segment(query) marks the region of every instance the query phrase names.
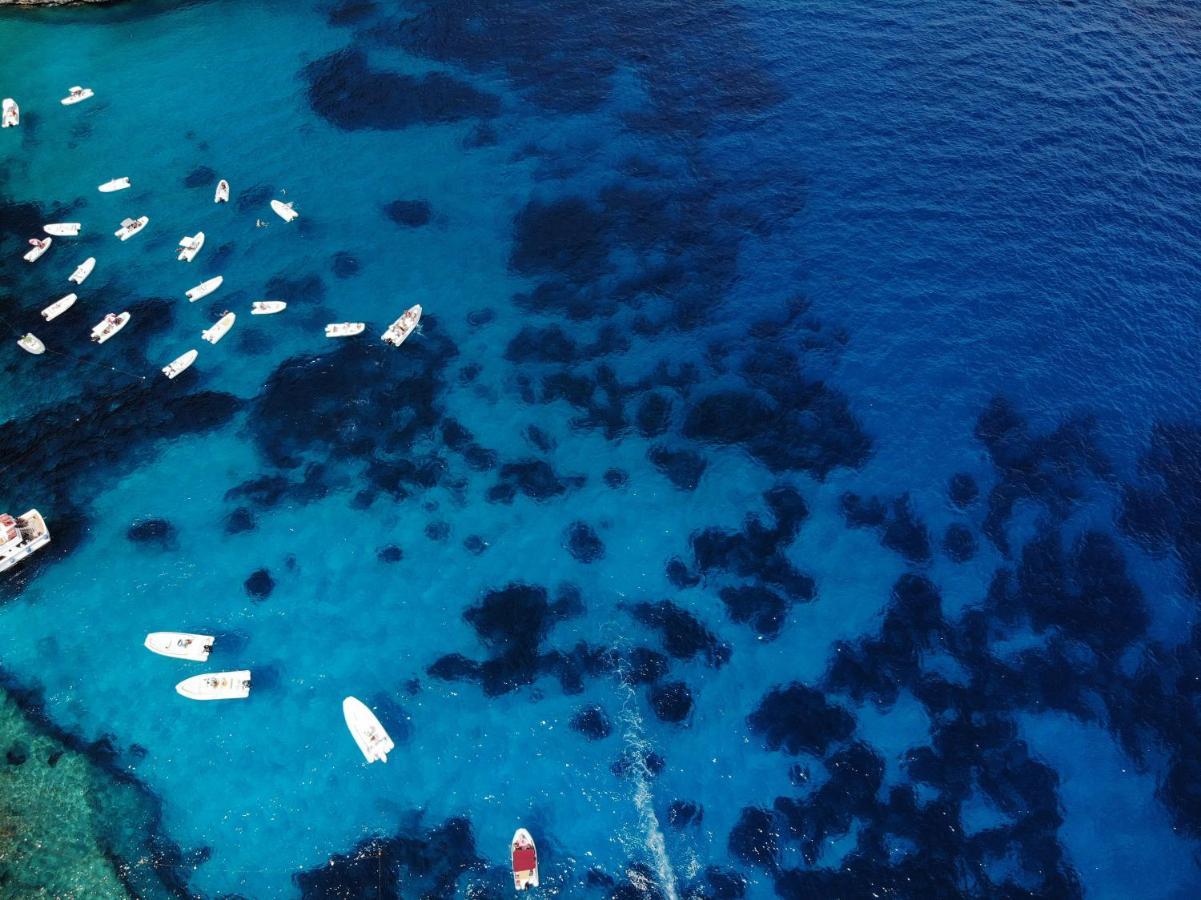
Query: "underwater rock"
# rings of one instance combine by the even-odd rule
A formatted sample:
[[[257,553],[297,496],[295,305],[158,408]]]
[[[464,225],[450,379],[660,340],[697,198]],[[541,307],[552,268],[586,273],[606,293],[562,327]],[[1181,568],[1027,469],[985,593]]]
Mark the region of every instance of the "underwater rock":
[[[786,686],[774,688],[766,694],[756,709],[747,719],[752,732],[763,736],[767,749],[778,750],[794,755],[804,752],[824,757],[827,747],[832,743],[844,741],[852,735],[856,724],[853,718],[843,707],[829,704],[821,692],[798,682],[794,682]]]
[[[337,278],[342,279],[348,279],[358,274],[360,270],[361,266],[359,259],[351,253],[347,251],[340,251],[333,255],[331,269]]]
[[[388,204],[385,208],[385,212],[388,218],[397,225],[409,228],[416,228],[428,224],[432,217],[431,207],[428,201],[422,200],[397,200]]]
[[[479,535],[469,535],[463,540],[463,545],[466,550],[476,556],[480,555],[488,549],[489,544]]]
[[[583,521],[576,521],[569,526],[565,535],[566,544],[572,556],[578,561],[584,563],[591,563],[605,556],[605,546],[593,528]]]
[[[908,493],[889,501],[882,501],[877,497],[865,501],[856,494],[847,492],[841,497],[841,506],[848,525],[852,527],[870,527],[882,529],[881,544],[899,553],[912,563],[922,564],[930,561],[932,555],[927,527],[914,515]]]
[[[956,473],[950,480],[948,488],[948,494],[953,504],[962,510],[974,503],[979,494],[979,489],[975,479],[968,473]]]
[[[571,720],[571,728],[591,740],[598,740],[608,737],[612,731],[612,727],[602,707],[598,705],[591,705],[578,710]]]
[[[701,655],[711,667],[718,668],[730,660],[731,647],[707,629],[694,615],[669,601],[661,601],[657,603],[641,602],[629,607],[630,614],[642,624],[660,632],[664,647],[669,655],[678,659],[689,659]]]
[[[703,457],[691,450],[679,449],[674,450],[660,443],[650,448],[647,455],[652,464],[671,481],[674,486],[682,490],[695,490],[708,464]]]
[[[957,563],[963,563],[973,558],[977,549],[975,537],[968,527],[960,523],[952,523],[945,531],[943,541],[943,549],[948,558]]]
[[[738,623],[749,623],[757,634],[769,639],[775,638],[782,628],[790,606],[789,601],[767,588],[759,586],[722,587],[720,597],[731,620]]]
[[[164,518],[146,518],[132,524],[127,531],[127,538],[133,543],[146,545],[152,544],[162,548],[170,548],[176,544],[177,531],[174,525]]]
[[[652,708],[661,721],[672,723],[682,723],[689,718],[693,708],[692,692],[684,682],[666,682],[655,684],[651,687],[649,697]]]
[[[693,801],[676,799],[669,804],[667,812],[667,823],[675,828],[682,829],[691,826],[699,826],[703,821],[703,807]]]
[[[623,487],[628,483],[629,479],[628,473],[623,470],[614,468],[610,468],[605,471],[603,478],[606,485],[614,490]]]
[[[444,521],[435,521],[427,524],[424,530],[426,537],[435,542],[445,542],[449,537],[451,532],[451,528],[450,524]]]
[[[566,493],[570,490],[581,487],[586,481],[586,477],[578,475],[559,477],[549,463],[540,459],[528,459],[504,464],[500,469],[498,482],[488,490],[487,497],[489,502],[511,503],[518,491],[535,500],[541,502]]]
[[[401,561],[404,557],[403,549],[399,546],[394,544],[390,544],[382,547],[377,551],[377,559],[384,563],[396,563]]]
[[[275,583],[266,567],[255,571],[247,578],[244,584],[246,592],[253,600],[260,601],[267,599],[274,590]]]

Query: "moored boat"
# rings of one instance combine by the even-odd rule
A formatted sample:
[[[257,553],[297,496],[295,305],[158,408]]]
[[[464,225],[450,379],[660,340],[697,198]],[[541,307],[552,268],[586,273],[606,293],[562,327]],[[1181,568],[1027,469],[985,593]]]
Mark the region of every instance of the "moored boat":
[[[179,242],[178,259],[181,261],[191,262],[203,246],[205,239],[205,235],[202,231],[193,236],[186,236]]]
[[[214,345],[221,340],[230,329],[236,320],[236,315],[232,312],[226,311],[218,321],[212,326],[202,332],[202,338],[210,343]]]
[[[136,219],[127,218],[122,221],[121,228],[114,232],[114,236],[118,237],[121,241],[125,241],[142,230],[148,223],[149,219],[146,215]]]
[[[20,114],[19,107],[15,100],[11,98],[5,98],[0,104],[0,126],[5,128],[19,126],[20,118]]]
[[[169,657],[203,662],[207,660],[213,646],[214,636],[175,632],[155,632],[147,635],[144,646],[154,653]]]
[[[53,239],[49,237],[42,239],[29,239],[29,243],[33,248],[25,254],[23,258],[27,261],[32,263],[38,260],[46,251],[51,246]]]
[[[49,322],[56,318],[73,306],[78,299],[76,293],[70,293],[49,305],[40,312],[45,321]]]
[[[249,696],[251,681],[251,672],[247,670],[212,673],[193,676],[176,684],[176,692],[189,699],[201,701],[231,699],[243,699]]]
[[[212,293],[220,287],[223,282],[223,276],[217,276],[200,283],[185,293],[190,302],[194,302]]]
[[[420,321],[422,313],[422,306],[418,304],[409,308],[396,320],[391,324],[381,337],[383,341],[399,348],[405,340],[417,327]]]
[[[80,86],[73,86],[69,88],[69,94],[60,101],[62,105],[73,105],[88,99],[94,96],[94,91],[89,88],[84,88]]]
[[[279,200],[271,200],[270,205],[271,209],[282,219],[286,222],[290,222],[296,219],[300,214],[293,209],[293,202],[285,203]]]
[[[330,323],[325,326],[325,336],[328,338],[337,338],[357,335],[361,333],[366,327],[365,323],[359,322],[344,322],[342,323]]]
[[[40,355],[44,353],[46,348],[43,342],[31,333],[26,333],[17,342],[20,346],[28,352],[34,355]]]
[[[40,513],[34,508],[15,518],[7,513],[0,515],[0,572],[6,571],[33,553],[47,545],[51,539],[47,525]]]
[[[215,192],[214,201],[216,203],[228,202],[230,195],[230,187],[228,181],[223,179],[218,182]]]
[[[129,322],[130,314],[127,310],[119,314],[108,313],[91,331],[91,340],[98,343],[103,344],[122,329]]]
[[[387,763],[387,754],[394,749],[394,743],[370,709],[355,697],[346,697],[343,702],[344,717],[349,731],[369,764],[377,760]]]
[[[271,300],[257,301],[252,303],[251,310],[251,315],[266,315],[275,314],[283,311],[287,307],[287,303],[283,301]]]
[[[81,227],[81,223],[51,223],[43,226],[43,229],[46,234],[54,236],[76,236],[80,233]]]
[[[191,366],[199,355],[197,349],[191,349],[186,352],[175,359],[161,370],[168,379],[173,379]]]
[[[539,886],[539,873],[536,847],[532,837],[526,829],[520,827],[514,834],[511,844],[511,858],[515,889],[522,890]]]
[[[73,274],[69,277],[69,281],[78,284],[82,284],[85,279],[92,273],[96,263],[95,257],[90,257],[74,270]]]
[[[98,191],[106,193],[119,191],[131,187],[131,181],[129,177],[122,177],[113,179],[98,186]]]

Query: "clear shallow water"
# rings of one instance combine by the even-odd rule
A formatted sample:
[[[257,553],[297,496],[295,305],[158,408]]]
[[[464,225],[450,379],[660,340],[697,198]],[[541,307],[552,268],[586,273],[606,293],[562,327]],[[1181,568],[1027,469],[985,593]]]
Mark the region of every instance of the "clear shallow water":
[[[1193,595],[1178,556],[1192,553],[1196,505],[1178,486],[1138,526],[1118,524],[1143,473],[1196,484],[1187,435],[1174,461],[1140,469],[1155,423],[1196,421],[1196,24],[1185,7],[1012,9],[767,3],[715,7],[453,3],[422,9],[217,3],[3,14],[0,92],[22,102],[24,125],[0,134],[4,321],[24,327],[87,254],[100,259],[75,311],[36,332],[67,357],[4,352],[6,438],[19,455],[0,475],[0,506],[45,511],[57,536],[53,555],[4,584],[0,660],[17,682],[41,687],[48,716],[89,741],[110,734],[136,776],[163,801],[162,830],[184,849],[210,849],[187,883],[204,896],[383,895],[380,864],[326,863],[373,836],[402,835],[400,892],[503,891],[507,840],[519,822],[538,837],[549,892],[610,894],[623,882],[668,896],[719,895],[741,879],[748,896],[975,893],[1008,883],[1047,895],[1192,896],[1198,887],[1191,713],[1173,704],[1192,674]],[[220,634],[213,665],[256,672],[249,703],[186,705],[170,688],[193,669],[142,650],[146,631],[177,628]],[[320,333],[325,321],[366,319],[373,335],[412,301],[427,309],[426,333],[392,354],[372,339],[334,348]],[[362,766],[339,713],[348,692],[375,705],[399,745],[388,766]],[[84,221],[85,233],[29,267],[17,258],[27,230],[50,218]],[[764,587],[789,601],[779,621],[733,622],[722,589]],[[640,647],[663,654],[692,697],[682,723],[669,721],[679,692],[636,683]],[[738,531],[751,514],[777,535],[742,552],[692,544],[707,527]],[[804,498],[809,515],[790,533],[764,497],[782,485]],[[96,319],[132,307],[132,325],[98,351],[83,346]],[[195,370],[175,383],[137,381],[192,345],[202,348]],[[567,529],[584,521],[605,549],[589,563],[568,552]],[[654,630],[636,604],[668,600],[695,616]],[[570,723],[588,705],[603,708],[611,734],[588,741]],[[383,209],[394,200],[429,202],[427,224],[400,226]],[[240,311],[233,333],[213,349],[198,334],[225,307]],[[824,694],[824,702],[780,706],[764,699],[793,681]],[[203,228],[209,243],[190,267],[170,257],[179,236]],[[172,523],[167,541],[135,543],[126,529],[152,516]],[[948,525],[964,526],[976,550],[958,563],[941,546]],[[983,496],[959,507],[947,487],[953,473],[970,473]],[[108,236],[123,217],[146,213],[152,225],[125,245]],[[240,312],[265,295],[289,300],[284,316],[254,320]],[[290,228],[269,215],[267,200],[285,190],[302,214]],[[182,291],[218,272],[227,282],[211,299],[187,305]],[[934,625],[922,596],[903,575],[917,572],[941,598]],[[56,101],[75,82],[94,87],[97,99],[69,109]],[[628,753],[656,753],[661,772],[612,766]],[[258,603],[243,582],[265,567],[275,589]],[[1090,531],[1112,540],[1077,564],[1072,553]],[[846,493],[889,500],[891,513],[856,510]],[[210,203],[216,176],[231,180],[234,203]],[[124,174],[134,189],[102,196],[94,186]],[[995,396],[1011,404],[1016,419],[984,418]],[[704,807],[700,823],[685,824],[676,799]],[[479,674],[446,656],[500,660]],[[28,435],[55,436],[40,457]],[[907,492],[911,518],[890,503]]]

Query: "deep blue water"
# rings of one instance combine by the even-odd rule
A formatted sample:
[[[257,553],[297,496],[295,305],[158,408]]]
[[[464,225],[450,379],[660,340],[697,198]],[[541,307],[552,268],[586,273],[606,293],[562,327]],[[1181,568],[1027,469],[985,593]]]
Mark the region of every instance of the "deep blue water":
[[[0,133],[1,509],[40,508],[56,536],[51,548],[0,584],[0,666],[60,728],[112,745],[118,762],[162,800],[162,843],[133,864],[202,896],[505,896],[507,839],[522,824],[540,841],[544,893],[603,897],[1017,896],[1188,897],[1201,893],[1201,634],[1193,632],[1201,581],[1201,366],[1196,287],[1201,271],[1201,14],[1188,3],[549,2],[210,3],[0,13],[0,93],[22,103],[23,125]],[[253,669],[249,702],[189,705],[171,687],[200,668],[147,654],[144,633],[164,628],[219,634],[210,669]],[[341,722],[346,693],[372,704],[398,744],[389,764],[366,766]],[[86,255],[100,260],[76,308],[49,326],[36,317]],[[374,336],[413,301],[427,310],[423,333],[393,352]],[[44,220],[84,222],[31,267],[19,255]],[[105,312],[128,309],[131,325],[99,349],[85,335]],[[211,349],[198,335],[225,308],[240,313],[231,335]],[[170,384],[156,370],[192,345],[202,350],[194,370]],[[339,319],[371,322],[364,338],[334,344],[320,326]],[[209,240],[193,265],[173,261],[175,242],[201,228]],[[147,214],[150,227],[124,245],[109,236],[122,218]],[[226,283],[211,299],[188,305],[182,292],[215,273]],[[54,352],[31,358],[9,339],[30,326]],[[274,196],[294,200],[302,218],[287,227],[266,208]],[[251,299],[286,298],[285,315],[250,319]],[[94,87],[97,98],[69,109],[56,102],[73,83]],[[134,189],[104,196],[94,186],[124,174]],[[211,204],[216,178],[232,182],[233,203]]]

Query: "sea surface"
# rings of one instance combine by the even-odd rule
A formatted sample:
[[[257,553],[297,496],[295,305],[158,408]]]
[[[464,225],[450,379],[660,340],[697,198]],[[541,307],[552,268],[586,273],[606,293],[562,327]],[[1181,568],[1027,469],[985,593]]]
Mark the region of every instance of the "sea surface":
[[[54,543],[0,581],[0,681],[8,695],[0,734],[0,874],[14,864],[2,842],[77,808],[88,825],[56,852],[29,852],[4,896],[72,896],[333,897],[508,897],[508,842],[519,825],[537,838],[544,895],[571,897],[1195,897],[1201,894],[1201,317],[1201,9],[1181,0],[1040,3],[916,0],[481,0],[137,2],[98,7],[0,11],[0,94],[22,104],[22,125],[0,133],[0,510],[43,512]],[[397,744],[387,764],[366,765],[341,719],[347,694],[371,705]],[[189,703],[172,688],[196,672],[251,669],[248,701]],[[217,635],[208,665],[156,657],[141,644],[156,629]],[[99,261],[73,309],[49,325],[37,317],[87,255]],[[31,266],[20,255],[48,220],[84,224]],[[413,302],[424,307],[423,330],[394,350],[378,334]],[[93,323],[127,309],[132,322],[102,347],[87,341]],[[208,241],[193,264],[175,261],[176,242],[202,229]],[[199,336],[227,308],[238,322],[216,347]],[[193,346],[199,361],[172,383],[158,369]],[[53,739],[76,755],[68,778],[39,747]],[[146,215],[149,227],[124,244],[111,236],[123,218]],[[361,338],[326,340],[324,324],[366,321]],[[221,290],[193,305],[183,292],[220,273]],[[251,318],[251,301],[286,299],[285,314]],[[294,202],[300,218],[287,225],[269,211],[270,199]],[[31,328],[49,349],[35,358],[14,343]],[[85,104],[59,105],[71,84],[96,90]],[[100,195],[95,186],[123,175],[131,190]],[[212,203],[219,177],[231,182],[231,203]]]

